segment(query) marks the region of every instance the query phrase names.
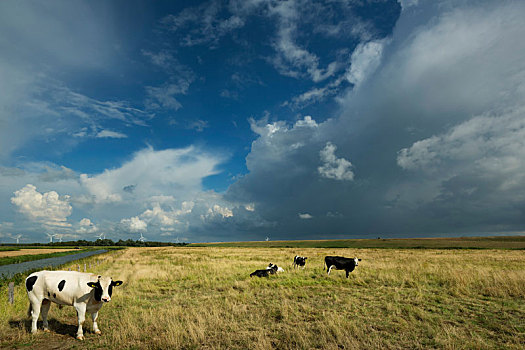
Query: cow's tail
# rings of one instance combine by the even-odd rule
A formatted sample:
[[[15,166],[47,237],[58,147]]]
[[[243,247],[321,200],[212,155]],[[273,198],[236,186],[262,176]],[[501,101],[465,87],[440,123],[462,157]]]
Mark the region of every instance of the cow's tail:
[[[32,317],[32,305],[30,302],[29,305],[27,312],[27,317]]]

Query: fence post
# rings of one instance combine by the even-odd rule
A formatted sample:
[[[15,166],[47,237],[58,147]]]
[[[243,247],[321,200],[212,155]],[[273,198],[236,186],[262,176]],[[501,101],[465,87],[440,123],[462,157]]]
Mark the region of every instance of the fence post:
[[[76,265],[78,266],[78,272],[80,272],[80,265]]]
[[[14,304],[14,282],[10,282],[9,285],[9,302],[10,304]]]
[[[84,263],[84,272],[86,272],[86,263]]]

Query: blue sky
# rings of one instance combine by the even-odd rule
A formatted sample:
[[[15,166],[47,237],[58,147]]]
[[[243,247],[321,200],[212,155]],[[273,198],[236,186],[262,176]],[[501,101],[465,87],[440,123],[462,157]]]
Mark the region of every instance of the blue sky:
[[[525,164],[524,143],[525,47],[523,43],[525,6],[520,1],[390,1],[233,0],[227,1],[45,1],[1,1],[0,6],[0,241],[48,241],[47,234],[56,234],[55,239],[94,239],[101,233],[114,240],[141,237],[164,241],[204,241],[370,237],[391,237],[521,233],[525,225]]]

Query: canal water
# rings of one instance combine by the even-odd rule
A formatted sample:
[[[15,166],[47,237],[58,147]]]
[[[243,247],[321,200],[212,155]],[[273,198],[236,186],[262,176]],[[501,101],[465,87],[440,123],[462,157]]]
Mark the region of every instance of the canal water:
[[[109,250],[97,250],[95,251],[90,251],[58,257],[49,258],[7,265],[0,266],[0,277],[9,278],[18,273],[22,273],[28,271],[38,269],[43,269],[48,267],[52,267],[62,265],[72,261],[107,252]]]

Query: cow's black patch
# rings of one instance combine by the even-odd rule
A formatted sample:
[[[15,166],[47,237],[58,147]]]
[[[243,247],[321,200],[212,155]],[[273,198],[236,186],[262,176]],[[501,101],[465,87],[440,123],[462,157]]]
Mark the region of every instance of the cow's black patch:
[[[111,298],[112,295],[113,283],[110,283],[109,287],[108,288],[108,293]]]
[[[32,276],[26,279],[26,287],[27,291],[32,291],[34,285],[38,277],[39,276]]]
[[[56,298],[56,293],[53,293],[53,298],[57,299]]]
[[[99,281],[95,282],[88,282],[87,285],[94,289],[94,296],[95,300],[100,302],[101,300],[102,292],[102,288]]]
[[[265,269],[266,270],[257,270],[250,274],[250,277],[256,276],[259,277],[269,277],[270,271]]]
[[[50,297],[50,292],[46,293],[48,294],[48,297]]]
[[[60,292],[62,291],[65,285],[65,282],[67,281],[63,280],[58,284],[58,288]]]
[[[95,293],[95,295],[94,296],[96,301],[101,301],[102,291],[103,293],[102,288],[99,282],[97,282],[96,285],[95,289],[94,287]]]

